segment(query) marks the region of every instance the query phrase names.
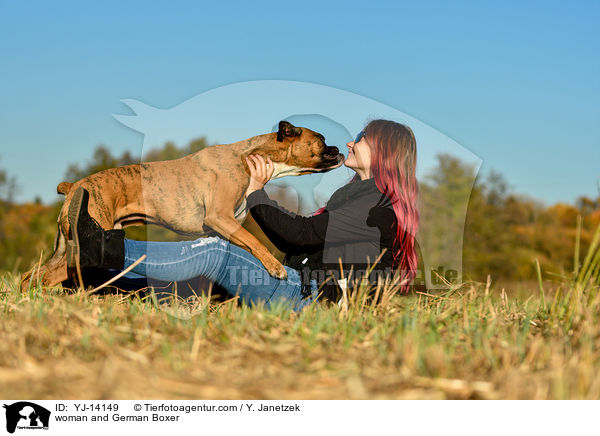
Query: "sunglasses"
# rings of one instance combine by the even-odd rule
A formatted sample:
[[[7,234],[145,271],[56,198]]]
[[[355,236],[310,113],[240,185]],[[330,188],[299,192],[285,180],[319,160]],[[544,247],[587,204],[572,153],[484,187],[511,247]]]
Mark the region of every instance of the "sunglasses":
[[[364,130],[361,130],[356,137],[354,141],[355,144],[359,142],[364,136],[365,138],[365,134]]]

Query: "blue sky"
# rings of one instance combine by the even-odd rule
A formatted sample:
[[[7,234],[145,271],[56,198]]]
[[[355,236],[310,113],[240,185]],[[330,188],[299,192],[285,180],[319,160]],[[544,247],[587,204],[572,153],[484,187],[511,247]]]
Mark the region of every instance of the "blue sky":
[[[213,88],[243,81],[273,79],[316,83],[349,91],[389,105],[440,131],[482,158],[482,171],[493,169],[503,174],[515,192],[530,195],[551,204],[557,201],[573,202],[579,195],[598,196],[600,170],[600,2],[492,2],[330,3],[302,1],[289,6],[281,3],[231,2],[192,3],[102,2],[83,4],[64,2],[0,2],[0,166],[16,177],[21,189],[18,199],[24,201],[39,195],[47,202],[56,199],[55,186],[61,181],[68,164],[88,160],[97,144],[105,143],[117,154],[127,149],[139,155],[144,137],[121,124],[111,116],[130,112],[119,100],[136,99],[158,108],[170,108]],[[258,135],[272,126],[257,126]]]

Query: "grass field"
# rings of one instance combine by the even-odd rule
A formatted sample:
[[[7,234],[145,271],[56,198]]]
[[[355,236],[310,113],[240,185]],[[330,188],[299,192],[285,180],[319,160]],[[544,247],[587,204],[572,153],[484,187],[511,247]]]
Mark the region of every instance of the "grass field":
[[[241,307],[235,300],[219,303],[206,296],[161,307],[152,299],[119,295],[97,296],[81,291],[70,293],[58,288],[33,287],[25,296],[18,291],[17,275],[4,274],[0,290],[0,397],[15,399],[132,399],[136,398],[205,399],[600,399],[600,265],[599,230],[582,265],[571,277],[542,282],[509,289],[499,289],[492,283],[463,283],[440,295],[416,294],[405,297],[394,294],[398,288],[391,285],[379,290],[384,294],[378,304],[371,304],[360,291],[340,308],[318,303],[297,314],[282,308]]]
[[[379,307],[363,307],[351,301],[347,311],[318,304],[297,315],[284,310],[240,307],[233,301],[213,305],[207,298],[162,308],[147,300],[118,296],[88,296],[83,292],[68,294],[59,289],[34,289],[27,295],[20,295],[13,277],[5,277],[0,297],[1,318],[0,325],[0,382],[2,398],[79,398],[100,399],[127,398],[284,399],[511,398],[600,398],[600,328],[597,322],[600,311],[600,294],[577,288],[557,288],[541,299],[539,293],[527,299],[509,298],[504,292],[475,283],[435,297],[423,295],[405,297],[395,296]]]

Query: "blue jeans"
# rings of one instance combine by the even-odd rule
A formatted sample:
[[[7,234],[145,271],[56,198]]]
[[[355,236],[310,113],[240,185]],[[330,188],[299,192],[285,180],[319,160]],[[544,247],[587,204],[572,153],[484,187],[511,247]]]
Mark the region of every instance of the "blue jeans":
[[[302,294],[300,274],[297,270],[285,266],[288,278],[283,280],[270,276],[260,261],[247,251],[218,237],[199,238],[194,241],[164,242],[140,241],[125,239],[125,269],[131,265],[144,254],[148,255],[140,264],[133,268],[133,272],[150,278],[167,282],[186,280],[199,276],[203,276],[223,287],[232,295],[239,295],[242,302],[248,305],[263,303],[268,307],[275,304],[287,305],[291,310],[298,311],[315,300],[317,295],[317,286],[314,280],[310,282],[311,295],[305,298]]]

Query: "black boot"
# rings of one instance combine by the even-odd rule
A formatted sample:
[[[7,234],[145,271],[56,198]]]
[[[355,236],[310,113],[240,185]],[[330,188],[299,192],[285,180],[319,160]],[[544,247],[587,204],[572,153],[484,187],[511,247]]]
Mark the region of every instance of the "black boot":
[[[69,268],[75,268],[78,258],[81,269],[92,267],[116,269],[122,270],[124,266],[124,230],[104,230],[88,213],[89,192],[82,187],[78,187],[71,200],[68,212],[68,217],[70,232],[67,244],[67,263]]]

